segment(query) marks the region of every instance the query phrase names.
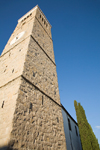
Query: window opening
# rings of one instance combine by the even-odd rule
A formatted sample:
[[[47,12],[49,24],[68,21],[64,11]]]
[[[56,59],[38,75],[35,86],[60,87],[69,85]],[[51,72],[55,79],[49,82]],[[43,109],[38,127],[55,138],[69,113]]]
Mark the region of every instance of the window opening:
[[[35,77],[35,72],[33,70],[33,77]]]
[[[78,137],[78,134],[76,126],[75,127],[76,134]]]
[[[68,119],[69,130],[71,130],[71,124],[69,118]]]
[[[4,106],[4,100],[1,107],[3,108]]]
[[[32,111],[32,103],[30,102],[29,110],[30,108]]]
[[[57,116],[57,121],[59,124],[59,118]]]
[[[42,104],[43,106],[43,101],[44,99],[42,95],[42,97]]]
[[[14,68],[12,71],[13,74],[14,70]]]

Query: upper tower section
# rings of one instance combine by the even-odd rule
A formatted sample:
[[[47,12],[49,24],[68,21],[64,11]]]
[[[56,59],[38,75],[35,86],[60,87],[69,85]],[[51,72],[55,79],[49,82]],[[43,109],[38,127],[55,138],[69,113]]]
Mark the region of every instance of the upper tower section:
[[[50,24],[43,13],[38,6],[38,5],[36,6],[22,17],[18,20],[18,23],[16,27],[4,49],[2,53],[2,55],[10,50],[14,47],[18,45],[19,43],[23,41],[28,37],[31,35],[32,35],[35,40],[38,41],[39,44],[44,50],[47,54],[52,60],[54,62],[53,46],[52,42],[51,31],[51,26]]]
[[[17,23],[22,24],[20,23],[25,24],[26,22],[26,21],[30,20],[30,15],[32,19],[35,15],[36,18],[46,31],[50,37],[51,39],[51,26],[46,17],[41,10],[38,5],[36,6],[27,13],[17,21],[19,22]]]
[[[51,36],[51,26],[49,22],[47,20],[45,16],[38,6],[36,6],[30,11],[18,20],[18,23],[15,29],[7,43],[3,52],[0,59],[0,67],[1,65],[0,73],[1,75],[0,80],[1,78],[0,87],[1,87],[12,81],[22,75],[23,76],[27,79],[33,84],[38,87],[40,91],[44,92],[45,94],[49,96],[57,102],[57,100],[59,104],[60,102],[57,77],[55,61],[54,56],[53,46],[53,42]]]

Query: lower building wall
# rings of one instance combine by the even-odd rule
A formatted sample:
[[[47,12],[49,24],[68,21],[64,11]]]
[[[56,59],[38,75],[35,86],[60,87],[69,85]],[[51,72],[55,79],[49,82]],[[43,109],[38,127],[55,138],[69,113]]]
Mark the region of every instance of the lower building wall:
[[[73,120],[66,112],[62,107],[62,112],[64,123],[64,127],[66,142],[67,150],[82,150],[82,149],[79,133],[78,126],[77,125]],[[68,120],[69,119],[70,124],[70,128],[69,125]]]
[[[0,148],[4,146],[6,147],[8,145],[10,138],[10,134],[12,130],[12,122],[15,109],[16,105],[16,100],[18,96],[18,92],[21,80],[20,77],[14,80],[12,81],[14,82],[9,82],[9,83],[0,88]]]
[[[21,85],[19,91],[19,95],[16,103],[16,107],[13,120],[13,126],[11,134],[11,139],[9,145],[9,147],[14,149],[18,149],[22,150],[22,149],[26,150],[26,149],[30,150],[34,149],[39,150],[50,150],[66,150],[65,134],[64,133],[63,120],[62,116],[61,107],[54,102],[48,97],[40,91],[30,83],[29,83],[24,79],[22,77],[21,81]]]

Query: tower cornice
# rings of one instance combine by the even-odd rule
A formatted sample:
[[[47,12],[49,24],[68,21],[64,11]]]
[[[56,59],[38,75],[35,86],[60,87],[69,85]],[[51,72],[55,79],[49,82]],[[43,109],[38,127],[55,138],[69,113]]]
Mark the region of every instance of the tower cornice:
[[[38,9],[47,23],[51,26],[49,27],[53,27],[51,25],[42,11],[37,4],[36,6],[23,16],[18,20],[18,24],[19,23],[24,20],[31,15],[34,11]]]

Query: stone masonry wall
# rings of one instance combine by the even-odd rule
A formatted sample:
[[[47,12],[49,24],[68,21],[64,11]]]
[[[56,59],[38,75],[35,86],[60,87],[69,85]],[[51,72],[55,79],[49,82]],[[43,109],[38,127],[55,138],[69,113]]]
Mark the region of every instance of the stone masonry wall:
[[[23,19],[21,20],[23,21],[18,22],[17,26],[16,27],[8,41],[2,53],[3,54],[10,50],[11,49],[22,41],[30,35],[32,34],[33,36],[45,50],[50,56],[53,60],[54,61],[53,47],[51,36],[51,27],[44,15],[39,9],[36,9],[36,10],[29,14],[29,16]],[[15,36],[16,38],[18,34],[24,31],[25,31],[25,33],[23,37],[13,44],[12,45],[10,44],[11,42],[14,38]],[[41,14],[41,18],[40,16]],[[35,25],[34,23],[35,21]],[[45,25],[44,23],[45,21]],[[49,40],[50,38],[51,40]]]
[[[32,32],[32,34],[33,38],[37,41],[42,48],[52,60],[55,64],[54,56],[53,47],[53,43],[51,38],[46,31],[44,27],[45,25],[44,24],[42,25],[40,21],[41,19],[40,17],[38,21],[35,17],[33,29]]]
[[[58,87],[57,76],[56,69],[56,65],[53,64],[53,63],[47,56],[40,47],[34,40],[31,36],[30,40],[29,49],[26,56],[26,59],[23,72],[23,76],[26,78],[35,85],[41,90],[56,101],[57,102],[60,104],[60,100]]]
[[[3,146],[7,146],[10,139],[10,134],[12,130],[12,124],[13,116],[15,109],[16,104],[16,100],[18,96],[18,91],[21,83],[20,80],[21,82],[20,78],[18,78],[12,82],[10,82],[10,83],[6,85],[1,88],[0,89],[0,149]]]
[[[36,17],[40,23],[43,27],[44,29],[48,34],[50,38],[52,38],[51,33],[51,26],[46,17],[40,9],[37,9],[36,13]]]
[[[58,150],[58,149],[62,150],[66,150],[65,138],[64,133],[63,122],[61,110],[60,106],[56,104],[49,98],[42,93],[30,83],[29,83],[24,79],[22,77],[22,82],[18,93],[19,93],[18,99],[17,100],[16,107],[13,120],[13,129],[11,133],[11,140],[9,144],[9,147],[14,149],[25,150]]]
[[[4,86],[6,84],[16,78],[22,74],[25,60],[25,56],[28,48],[29,39],[30,39],[29,37],[27,38],[22,42],[20,43],[8,52],[1,56],[0,59],[0,87]]]
[[[17,25],[6,46],[0,58],[0,106],[1,104],[0,113],[0,130],[2,130],[0,137],[0,146],[7,146],[12,149],[15,150],[66,150],[65,136],[64,132],[63,119],[61,110],[59,93],[57,77],[55,61],[54,59],[53,44],[51,37],[51,26],[42,12],[38,6],[37,6],[32,10],[19,20]],[[20,38],[19,34],[23,32],[25,34]],[[16,42],[12,44],[11,43],[14,38]],[[9,141],[9,146],[7,145]]]

